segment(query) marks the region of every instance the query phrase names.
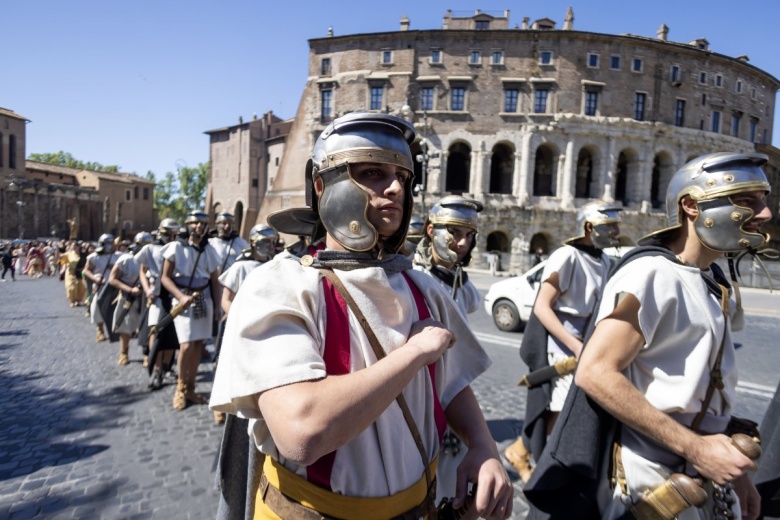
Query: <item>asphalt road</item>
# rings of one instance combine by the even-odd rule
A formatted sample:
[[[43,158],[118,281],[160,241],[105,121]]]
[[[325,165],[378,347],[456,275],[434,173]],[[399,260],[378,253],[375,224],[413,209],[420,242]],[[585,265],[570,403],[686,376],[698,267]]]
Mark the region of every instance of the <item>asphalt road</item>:
[[[170,382],[160,392],[148,392],[139,350],[132,343],[129,366],[116,366],[118,344],[94,343],[94,328],[83,315],[84,308],[68,308],[61,282],[47,278],[34,280],[24,277],[20,281],[0,284],[0,389],[0,518],[123,518],[210,519],[215,517],[217,497],[213,484],[213,466],[221,434],[206,406],[192,406],[179,413],[171,409],[173,386]],[[482,309],[469,316],[474,330],[493,360],[493,366],[472,385],[500,450],[519,434],[524,414],[525,391],[514,385],[525,370],[517,353],[522,334],[501,333]],[[760,421],[775,388],[780,357],[776,348],[780,322],[775,315],[762,316],[748,313],[748,332],[736,333],[743,346],[737,353],[742,368],[737,407],[742,415]],[[209,392],[212,378],[211,364],[202,363],[199,375],[199,391]],[[526,509],[515,473],[516,491],[514,518],[523,518]],[[473,272],[472,278],[483,292],[496,278]]]

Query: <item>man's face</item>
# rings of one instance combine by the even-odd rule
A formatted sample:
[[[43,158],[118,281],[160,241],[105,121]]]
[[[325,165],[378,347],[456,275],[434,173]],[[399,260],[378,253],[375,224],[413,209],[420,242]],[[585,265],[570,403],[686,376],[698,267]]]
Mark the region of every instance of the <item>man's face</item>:
[[[222,237],[230,235],[232,227],[230,220],[222,220],[216,224],[217,229],[219,236],[223,236]]]
[[[355,182],[364,187],[369,195],[369,204],[367,210],[368,221],[374,226],[381,237],[390,237],[399,230],[404,218],[405,184],[411,174],[408,170],[395,165],[368,163],[358,163],[350,166],[350,173]]]
[[[449,249],[455,252],[458,257],[458,263],[461,263],[469,252],[474,242],[476,233],[471,229],[465,226],[447,225],[447,230],[453,238],[453,242],[449,244]]]

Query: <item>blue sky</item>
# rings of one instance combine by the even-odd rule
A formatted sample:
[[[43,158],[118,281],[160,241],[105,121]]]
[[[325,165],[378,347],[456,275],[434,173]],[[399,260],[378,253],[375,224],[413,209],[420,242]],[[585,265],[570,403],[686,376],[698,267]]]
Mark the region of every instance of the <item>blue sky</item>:
[[[746,5],[728,0],[588,0],[550,0],[532,2],[400,1],[393,2],[289,0],[285,1],[237,0],[1,0],[0,51],[0,106],[14,110],[32,121],[27,128],[27,153],[65,151],[82,160],[121,165],[123,171],[144,174],[150,170],[160,177],[180,164],[192,166],[208,160],[208,139],[204,131],[237,123],[239,115],[247,119],[271,110],[282,119],[294,116],[307,75],[308,39],[324,37],[330,26],[336,35],[399,30],[399,19],[406,14],[411,20],[411,29],[439,29],[446,10],[501,12],[510,8],[510,26],[519,25],[524,17],[554,19],[561,28],[568,5],[574,8],[576,30],[616,34],[630,33],[654,38],[662,22],[670,28],[669,39],[680,43],[707,37],[712,51],[730,56],[748,55],[752,64],[780,79],[780,33],[774,29],[780,16],[779,0],[755,0]]]

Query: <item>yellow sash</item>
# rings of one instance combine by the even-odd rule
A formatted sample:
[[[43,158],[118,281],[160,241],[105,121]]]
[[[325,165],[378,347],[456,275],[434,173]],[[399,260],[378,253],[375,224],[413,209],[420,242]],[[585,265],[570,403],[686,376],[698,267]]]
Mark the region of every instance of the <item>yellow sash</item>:
[[[408,488],[391,496],[374,498],[352,497],[334,493],[309,482],[286,468],[270,456],[266,456],[263,466],[263,471],[270,485],[278,489],[291,499],[326,516],[349,520],[363,520],[367,518],[393,518],[416,507],[424,501],[427,495],[427,487],[424,473],[417,482]],[[254,520],[282,520],[265,505],[256,488],[255,500]],[[435,474],[439,455],[430,464],[431,474]]]

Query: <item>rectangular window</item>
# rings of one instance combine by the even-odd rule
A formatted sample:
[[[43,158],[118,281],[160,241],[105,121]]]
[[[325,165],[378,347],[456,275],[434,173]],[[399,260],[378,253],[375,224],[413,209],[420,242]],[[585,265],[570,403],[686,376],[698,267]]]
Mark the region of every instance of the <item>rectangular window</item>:
[[[134,188],[134,199],[139,199],[140,192],[140,188],[137,186],[135,187]]]
[[[383,87],[372,86],[370,90],[370,110],[382,110],[383,106]]]
[[[474,65],[480,64],[481,62],[481,55],[479,51],[471,51],[469,57],[469,64]]]
[[[679,83],[681,80],[681,74],[680,67],[677,65],[672,65],[670,69],[670,81],[673,83]]]
[[[599,66],[599,54],[595,53],[588,53],[587,56],[587,66],[590,68],[598,68]]]
[[[491,55],[491,64],[494,65],[502,65],[504,62],[504,56],[503,51],[493,51]]]
[[[591,116],[595,116],[597,112],[598,98],[598,92],[589,92],[585,92],[585,100],[584,111],[585,115]]]
[[[720,111],[714,111],[712,112],[711,127],[711,131],[717,133],[721,132],[720,131],[720,118],[721,114]]]
[[[646,93],[637,92],[635,95],[634,112],[634,119],[638,121],[643,121],[645,117]]]
[[[757,130],[757,120],[751,118],[750,120],[749,129],[749,140],[751,143],[755,143]]]
[[[717,74],[715,77],[715,86],[718,87],[722,87],[723,85],[723,77],[721,74]]]
[[[455,111],[463,111],[465,108],[465,87],[453,87],[451,90],[451,103],[450,110]]]
[[[541,51],[539,54],[539,63],[542,65],[551,65],[553,60],[553,55],[552,51]]]
[[[442,54],[440,49],[432,49],[431,54],[430,63],[437,64],[441,63],[442,61]]]
[[[332,90],[321,90],[321,122],[330,122],[332,115]]]
[[[678,99],[675,104],[675,126],[681,127],[684,126],[685,116],[685,109],[686,101]]]
[[[421,91],[421,104],[420,109],[424,111],[433,110],[434,94],[434,87],[423,87]]]
[[[707,82],[707,73],[703,71],[702,70],[699,74],[699,83],[702,84],[706,84]]]
[[[149,188],[145,187],[144,189],[143,187],[143,200],[148,200],[149,198]]]
[[[732,128],[731,130],[732,136],[738,137],[739,136],[739,132],[741,120],[741,116],[742,115],[734,113],[732,117]]]
[[[504,112],[513,113],[517,112],[518,108],[518,96],[519,92],[518,89],[504,89]]]
[[[743,84],[742,80],[737,80],[735,84],[735,91],[738,93],[742,93],[743,89]]]
[[[643,60],[640,58],[633,58],[632,63],[632,71],[640,73],[643,72]]]
[[[752,88],[751,91],[751,99],[756,100],[757,98],[757,92],[756,88]]]
[[[331,73],[331,62],[330,58],[323,58],[321,61],[321,66],[320,75],[330,75]]]
[[[486,21],[476,21],[475,24],[475,30],[488,30],[489,28],[489,21],[485,20]]]
[[[537,89],[534,93],[534,113],[547,113],[547,102],[549,90],[545,89]]]
[[[125,201],[130,201],[132,198],[132,194],[130,189],[126,189],[125,192]]]
[[[611,56],[610,61],[610,68],[613,70],[619,70],[621,66],[621,60],[620,56]]]
[[[386,50],[382,52],[382,64],[392,64],[393,62],[393,55],[392,51]]]

